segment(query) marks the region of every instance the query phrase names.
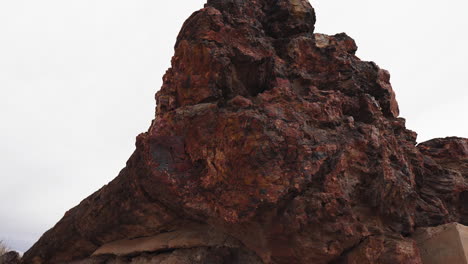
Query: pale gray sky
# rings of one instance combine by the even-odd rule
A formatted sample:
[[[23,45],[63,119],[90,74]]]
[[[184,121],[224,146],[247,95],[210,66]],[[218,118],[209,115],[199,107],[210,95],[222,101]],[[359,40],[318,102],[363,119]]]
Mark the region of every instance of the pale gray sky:
[[[184,20],[194,11],[202,7],[205,0],[164,1],[136,0],[5,0],[0,2],[0,184],[0,237],[16,250],[25,251],[69,209],[116,176],[134,149],[135,135],[147,130],[154,113],[154,95],[161,85],[161,79],[169,64],[176,36]],[[359,47],[358,56],[365,60],[372,60],[391,72],[393,86],[397,93],[402,116],[408,119],[407,126],[419,133],[419,142],[435,137],[458,135],[468,137],[468,125],[465,121],[468,99],[467,78],[468,44],[468,2],[461,0],[438,1],[311,0],[317,14],[316,32],[331,34],[345,32],[355,39]]]

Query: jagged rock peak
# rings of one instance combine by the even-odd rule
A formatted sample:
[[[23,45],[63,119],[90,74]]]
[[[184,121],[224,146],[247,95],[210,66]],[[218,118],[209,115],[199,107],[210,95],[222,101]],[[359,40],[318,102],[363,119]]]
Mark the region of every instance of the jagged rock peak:
[[[259,29],[263,29],[266,35],[275,38],[283,38],[298,34],[305,33],[312,34],[314,30],[315,18],[315,11],[307,0],[254,0],[250,1],[246,0],[211,0],[204,6],[216,8],[221,11],[224,16],[228,18],[227,22],[232,25],[244,23],[251,23],[255,26],[259,26]]]
[[[280,76],[285,74],[281,60],[282,52],[277,50],[283,48],[290,38],[301,35],[305,38],[312,40],[315,20],[314,10],[306,0],[278,1],[228,1],[214,0],[207,3],[205,8],[193,14],[185,23],[178,37],[171,69],[166,74],[163,87],[157,98],[160,112],[164,109],[173,109],[179,106],[230,99],[238,95],[245,96],[253,96],[272,87],[275,76]]]
[[[282,85],[293,87],[296,93],[307,94],[311,86],[323,90],[341,89],[343,93],[355,97],[362,96],[361,101],[373,100],[386,116],[395,117],[399,115],[398,105],[395,99],[395,95],[389,82],[390,76],[386,71],[379,69],[375,63],[362,62],[354,55],[358,46],[345,34],[330,36],[322,34],[313,34],[315,19],[314,10],[306,0],[258,1],[228,1],[214,0],[207,3],[205,8],[193,14],[184,24],[177,40],[171,69],[165,74],[163,87],[157,95],[158,114],[183,106],[216,102],[222,105],[236,96],[251,98],[263,92]],[[355,111],[352,106],[345,111]]]

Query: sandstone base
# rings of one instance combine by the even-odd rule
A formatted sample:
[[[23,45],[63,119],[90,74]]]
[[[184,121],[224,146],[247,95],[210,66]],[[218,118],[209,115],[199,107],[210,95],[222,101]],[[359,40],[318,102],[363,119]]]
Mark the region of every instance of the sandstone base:
[[[420,250],[420,254],[424,264],[445,264],[449,263],[456,264],[468,264],[468,227],[456,223],[452,223],[436,227],[426,228],[421,228],[414,234],[414,238],[417,242]]]

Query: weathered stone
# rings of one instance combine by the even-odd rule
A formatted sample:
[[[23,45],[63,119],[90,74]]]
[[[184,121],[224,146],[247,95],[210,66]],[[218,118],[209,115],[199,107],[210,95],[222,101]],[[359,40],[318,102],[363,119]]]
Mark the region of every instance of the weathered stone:
[[[184,249],[204,247],[231,247],[238,248],[242,246],[239,242],[225,234],[218,233],[207,226],[194,226],[190,228],[186,228],[170,232],[163,233],[155,236],[121,240],[116,241],[103,245],[92,254],[93,256],[102,255],[126,256],[144,253],[145,252],[158,252],[179,249]]]
[[[20,256],[18,252],[12,251],[10,251],[0,256],[0,264],[19,264],[20,262]]]
[[[450,223],[443,226],[422,228],[417,229],[413,237],[417,242],[420,249],[421,257],[424,264],[444,264],[449,263],[464,264],[468,264],[468,227],[455,223]]]
[[[170,259],[184,263],[199,263],[190,252],[206,252],[207,260],[213,258],[213,263],[310,263],[323,264],[344,261],[350,263],[420,263],[417,247],[408,237],[419,227],[435,226],[455,221],[468,225],[468,178],[467,139],[457,138],[436,139],[416,146],[416,133],[405,128],[405,120],[398,117],[399,111],[388,73],[372,62],[361,61],[355,54],[357,47],[353,39],[343,33],[331,36],[314,33],[315,12],[306,0],[209,0],[203,9],[196,12],[185,22],[177,39],[171,68],[165,73],[163,87],[156,95],[157,104],[156,117],[148,131],[138,136],[135,151],[117,178],[72,209],[25,254],[23,263],[48,264],[95,260],[106,256],[89,257],[95,252],[110,253],[109,260],[127,263],[144,256],[131,256],[146,248],[153,259]],[[198,234],[193,242],[187,243],[187,226],[207,225],[215,236],[203,241]],[[238,246],[232,247],[217,240],[218,235],[235,239]],[[167,236],[171,232],[185,238],[171,246]],[[240,261],[241,256],[249,256],[250,260]],[[160,252],[165,248],[173,252]],[[136,245],[126,242],[139,241]]]
[[[242,249],[219,247],[198,247],[191,249],[179,249],[172,251],[168,251],[153,253],[143,253],[131,256],[119,256],[110,255],[94,256],[83,260],[71,262],[70,264],[208,264],[206,263],[213,264],[243,264],[247,263],[252,264],[262,264],[261,260],[253,254],[240,250]]]
[[[370,236],[364,240],[356,247],[339,259],[332,263],[337,264],[377,264],[375,263],[384,264],[400,263],[411,264],[422,264],[418,248],[416,244],[413,240],[400,237]]]

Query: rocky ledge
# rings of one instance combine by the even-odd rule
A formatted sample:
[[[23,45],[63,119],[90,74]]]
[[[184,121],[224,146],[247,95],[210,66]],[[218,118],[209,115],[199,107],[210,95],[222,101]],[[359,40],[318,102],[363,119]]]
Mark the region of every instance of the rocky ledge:
[[[405,120],[401,118],[388,73],[372,62],[361,61],[355,54],[357,47],[354,41],[344,33],[331,36],[314,33],[315,12],[307,0],[209,0],[204,8],[196,12],[185,22],[177,39],[171,67],[164,76],[164,84],[156,96],[157,104],[156,116],[147,132],[138,136],[135,151],[118,177],[72,209],[24,255],[23,263],[43,264],[66,263],[411,263],[421,263],[418,246],[411,236],[417,228],[436,226],[451,222],[468,223],[468,139],[458,138],[437,139],[416,145],[416,133],[405,128]]]

